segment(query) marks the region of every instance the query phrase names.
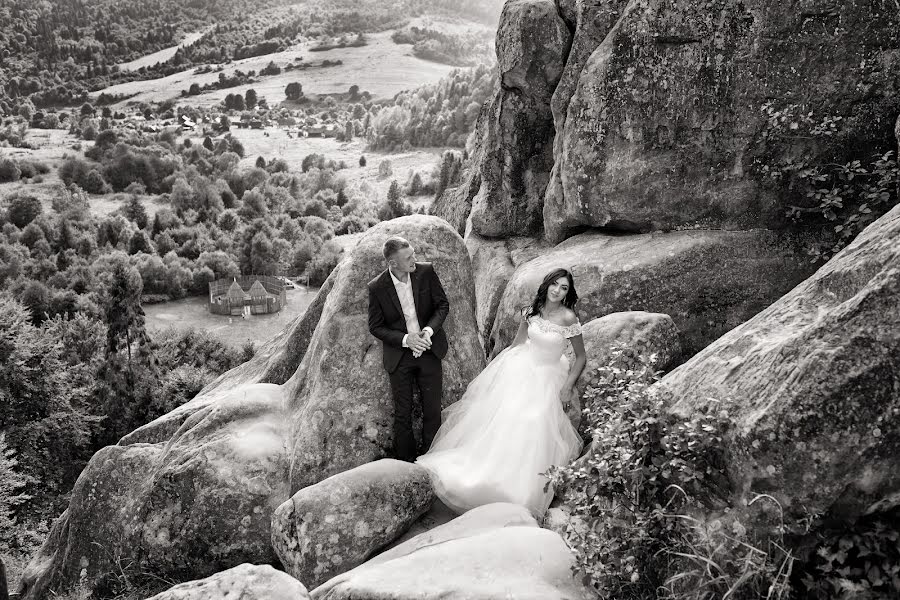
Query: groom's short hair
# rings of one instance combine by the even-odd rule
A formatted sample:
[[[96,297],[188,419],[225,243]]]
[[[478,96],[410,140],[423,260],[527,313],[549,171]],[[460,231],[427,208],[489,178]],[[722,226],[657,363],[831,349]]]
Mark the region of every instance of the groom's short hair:
[[[404,238],[399,236],[392,236],[385,241],[382,250],[385,260],[389,260],[396,252],[403,248],[411,247],[411,243]]]

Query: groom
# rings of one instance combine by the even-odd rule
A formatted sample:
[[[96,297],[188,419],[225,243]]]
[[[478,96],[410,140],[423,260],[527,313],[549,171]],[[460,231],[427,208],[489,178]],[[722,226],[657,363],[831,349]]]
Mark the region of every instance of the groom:
[[[423,412],[422,453],[427,451],[440,425],[441,416],[442,372],[441,359],[447,354],[448,344],[442,325],[449,311],[449,304],[439,278],[430,263],[417,263],[414,249],[406,239],[394,235],[384,243],[382,251],[389,268],[368,283],[369,297],[368,323],[370,332],[383,343],[383,364],[389,376],[394,405],[394,454],[397,459],[413,462],[417,455],[412,428],[412,386],[415,381],[420,389]]]

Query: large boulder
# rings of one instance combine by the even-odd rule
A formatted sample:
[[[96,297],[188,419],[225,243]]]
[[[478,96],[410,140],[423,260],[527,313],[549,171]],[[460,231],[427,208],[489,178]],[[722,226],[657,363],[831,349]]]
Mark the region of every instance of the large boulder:
[[[485,361],[477,335],[472,269],[462,238],[443,220],[436,217],[415,215],[382,223],[369,231],[358,243],[349,260],[344,262],[305,357],[292,378],[285,385],[292,425],[291,442],[291,493],[335,474],[383,457],[392,446],[393,405],[387,374],[382,365],[382,344],[368,332],[368,295],[366,284],[386,267],[380,249],[390,235],[403,235],[414,245],[420,260],[432,262],[447,294],[451,309],[444,325],[451,349],[443,362],[443,407],[447,406],[461,397],[468,384],[483,368]]]
[[[557,139],[553,174],[544,203],[544,229],[549,240],[558,242],[583,226],[636,230],[701,227],[739,229],[774,226],[785,221],[786,207],[798,200],[784,185],[771,185],[763,165],[795,163],[799,156],[813,165],[841,161],[852,148],[883,152],[889,147],[900,77],[897,70],[883,66],[895,60],[900,48],[900,14],[877,3],[856,1],[839,3],[811,2],[802,10],[779,1],[753,0],[736,3],[705,3],[699,0],[649,0],[645,2],[575,1],[559,2],[577,23],[572,50],[553,104]],[[808,111],[817,122],[828,116],[841,116],[840,143],[802,131]],[[782,124],[772,129],[765,108],[769,105]]]
[[[628,349],[646,357],[655,356],[656,360],[654,368],[661,371],[668,371],[679,363],[682,355],[678,329],[669,315],[640,311],[611,313],[583,324],[583,338],[587,360],[585,368],[576,383],[579,399],[571,404],[567,412],[571,422],[578,430],[581,423],[581,408],[580,398],[594,371],[608,362],[611,348],[617,346]],[[565,352],[570,362],[574,361],[574,353],[570,346]]]
[[[192,416],[167,443],[108,446],[95,454],[75,484],[67,510],[54,524],[49,537],[22,577],[25,599],[42,599],[82,580],[89,587],[105,585],[123,569],[134,583],[151,572],[179,582],[205,576],[244,562],[275,563],[277,559],[268,542],[270,513],[289,495],[286,443],[289,433],[282,389],[273,383],[241,386],[219,397],[218,401]]]
[[[478,598],[482,600],[529,599],[587,600],[594,597],[572,573],[573,556],[559,534],[539,527],[527,510],[518,505],[498,503],[479,507],[446,524],[422,534],[381,554],[353,570],[338,576],[312,591],[312,597],[318,600],[348,600],[358,598],[370,600],[403,600],[409,598],[424,600],[452,598]]]
[[[119,445],[160,442],[170,439],[190,416],[218,401],[222,393],[239,386],[251,383],[268,383],[283,384],[292,376],[303,359],[321,315],[325,303],[333,286],[338,270],[334,270],[325,281],[314,299],[300,317],[296,319],[269,341],[261,346],[250,360],[224,373],[208,384],[189,402],[124,436]]]
[[[766,230],[739,232],[701,230],[619,236],[591,233],[575,236],[518,268],[506,288],[498,308],[491,338],[494,355],[508,345],[517,331],[521,308],[530,303],[543,277],[555,267],[572,269],[580,300],[575,308],[583,323],[614,312],[645,311],[669,315],[679,330],[682,348],[686,356],[691,356],[727,331],[749,319],[804,279],[811,271],[803,239]]]
[[[556,10],[553,0],[509,0],[504,6],[497,34],[496,45],[500,76],[499,84],[485,118],[481,122],[484,149],[479,155],[480,163],[472,166],[480,172],[480,187],[474,197],[469,196],[472,205],[470,217],[474,231],[489,238],[534,233],[541,229],[543,199],[553,161],[554,127],[550,104],[553,93],[562,74],[571,41],[571,34]]]
[[[298,490],[340,472],[385,457],[392,445],[392,407],[387,376],[382,365],[381,344],[367,332],[367,282],[382,270],[381,244],[392,233],[402,234],[414,242],[422,259],[433,261],[452,306],[445,325],[451,348],[444,362],[444,406],[456,401],[485,363],[475,328],[471,267],[462,239],[446,222],[435,217],[410,216],[372,227],[333,273],[314,332],[307,342],[308,326],[298,325],[266,354],[280,366],[270,368],[266,362],[238,372],[245,376],[228,375],[208,389],[191,410],[147,427],[140,438],[154,441],[149,445],[127,437],[118,445],[96,453],[75,486],[68,509],[55,524],[47,541],[23,579],[26,600],[36,600],[74,585],[82,578],[90,588],[122,567],[134,579],[147,572],[179,582],[204,577],[245,562],[277,564],[278,559],[271,547],[271,515]],[[294,364],[288,348],[307,348],[291,377],[283,385],[257,382],[262,377],[283,378],[284,364]]]
[[[479,336],[487,354],[491,353],[490,336],[497,310],[503,293],[516,268],[523,263],[547,251],[547,246],[532,238],[515,237],[507,239],[488,239],[470,231],[464,240],[472,261],[476,302],[476,320]]]
[[[428,472],[416,465],[391,459],[384,459],[343,472],[299,491],[276,510],[272,518],[272,544],[286,571],[312,588],[363,563],[375,552],[396,539],[430,509],[434,496]]]
[[[745,324],[728,333],[661,380],[658,385],[676,413],[686,416],[714,405],[717,412],[726,411],[731,427],[724,446],[730,456],[729,476],[733,484],[732,506],[744,506],[758,494],[767,494],[778,501],[789,531],[802,533],[812,514],[835,520],[847,520],[900,505],[900,273],[900,205],[865,229],[856,240],[807,280]]]
[[[608,362],[611,347],[618,346],[632,350],[643,356],[655,355],[654,368],[661,371],[667,371],[679,364],[682,355],[678,329],[669,315],[642,311],[629,311],[612,313],[585,323],[582,328],[587,359],[585,370],[576,385],[581,389],[587,382],[591,373]],[[571,348],[568,352],[571,361]]]
[[[254,565],[245,563],[203,579],[182,583],[154,596],[148,600],[226,600],[230,599],[251,600],[308,600],[309,596],[306,587],[294,578],[268,565]]]

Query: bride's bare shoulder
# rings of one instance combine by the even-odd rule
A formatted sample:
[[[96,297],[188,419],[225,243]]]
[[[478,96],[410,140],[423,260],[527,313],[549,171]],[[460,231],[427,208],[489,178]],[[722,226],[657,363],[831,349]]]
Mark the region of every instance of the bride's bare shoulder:
[[[574,324],[578,322],[578,318],[576,314],[571,308],[563,307],[562,318],[562,325],[567,326]]]

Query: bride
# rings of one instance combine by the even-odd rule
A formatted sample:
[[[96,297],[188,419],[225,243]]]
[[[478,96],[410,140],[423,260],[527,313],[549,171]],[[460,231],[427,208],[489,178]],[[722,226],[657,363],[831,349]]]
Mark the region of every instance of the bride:
[[[578,455],[583,442],[563,410],[575,393],[574,385],[586,362],[580,324],[573,310],[577,297],[571,272],[557,268],[544,278],[530,307],[524,307],[518,332],[510,347],[504,350],[472,381],[461,399],[443,411],[442,424],[428,452],[415,461],[429,471],[436,494],[447,506],[459,513],[491,502],[511,502],[525,506],[537,517],[544,513],[552,500],[553,490],[545,490],[547,479],[541,475],[551,466],[568,463]],[[564,354],[568,340],[572,343],[576,359],[571,369]]]

